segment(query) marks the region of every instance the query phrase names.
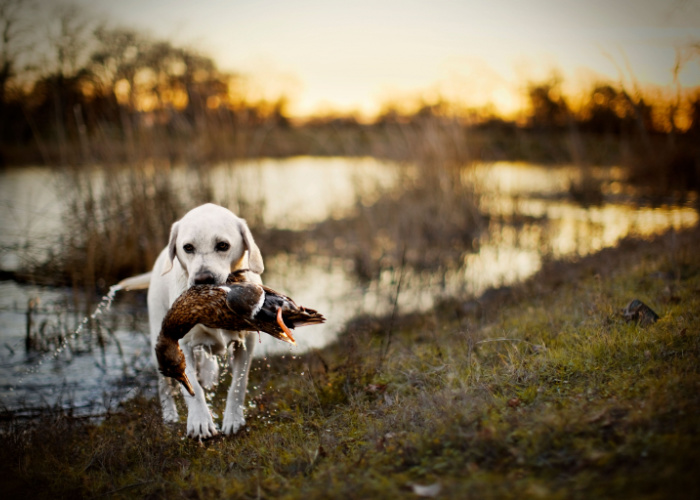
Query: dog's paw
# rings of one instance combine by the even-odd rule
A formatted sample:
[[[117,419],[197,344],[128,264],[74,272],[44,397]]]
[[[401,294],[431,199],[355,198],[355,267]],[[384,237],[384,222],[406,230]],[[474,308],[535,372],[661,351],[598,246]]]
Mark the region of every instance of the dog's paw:
[[[199,409],[190,408],[188,413],[187,430],[188,437],[195,439],[208,439],[216,436],[218,432],[208,409],[209,408]]]
[[[201,440],[208,439],[218,436],[218,431],[213,423],[202,422],[198,424],[196,423],[192,425],[188,424],[188,430],[187,435],[189,438]]]
[[[188,437],[199,440],[212,438],[218,435],[218,432],[213,422],[205,422],[207,421],[199,422],[189,422],[188,420],[187,433]]]
[[[232,435],[237,433],[241,429],[245,426],[245,419],[242,411],[234,412],[229,412],[225,412],[222,428],[222,432],[226,435]]]

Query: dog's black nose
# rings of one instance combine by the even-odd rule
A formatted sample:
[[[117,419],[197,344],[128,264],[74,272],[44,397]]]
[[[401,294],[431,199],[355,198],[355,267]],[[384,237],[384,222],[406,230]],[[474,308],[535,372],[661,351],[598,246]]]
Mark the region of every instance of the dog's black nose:
[[[216,279],[213,273],[207,271],[203,271],[196,274],[194,278],[194,285],[211,285],[216,284]]]

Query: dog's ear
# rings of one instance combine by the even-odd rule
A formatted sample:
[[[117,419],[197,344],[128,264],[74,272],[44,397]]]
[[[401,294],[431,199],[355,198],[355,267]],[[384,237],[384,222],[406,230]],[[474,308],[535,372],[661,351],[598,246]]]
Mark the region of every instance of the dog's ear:
[[[171,271],[173,267],[173,262],[176,257],[176,246],[178,231],[178,222],[174,222],[171,228],[170,237],[168,247],[168,255],[163,267],[162,275],[164,275]]]
[[[262,256],[260,251],[254,240],[245,220],[241,220],[240,231],[244,242],[248,251],[248,268],[255,273],[260,274],[264,271],[264,265]]]

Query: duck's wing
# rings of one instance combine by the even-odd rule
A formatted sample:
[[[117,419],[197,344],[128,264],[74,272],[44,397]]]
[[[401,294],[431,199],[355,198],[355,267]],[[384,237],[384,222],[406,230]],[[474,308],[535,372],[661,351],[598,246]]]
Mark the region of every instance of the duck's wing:
[[[282,313],[281,304],[274,291],[255,283],[247,282],[233,282],[229,280],[225,288],[228,288],[226,303],[229,309],[235,314],[246,320],[252,328],[265,332],[283,341],[296,344],[289,330],[284,324],[281,318],[277,319],[278,313]]]
[[[262,286],[251,282],[240,282],[227,285],[221,289],[227,289],[226,304],[230,310],[248,320],[254,319],[262,307],[265,300],[265,293]]]

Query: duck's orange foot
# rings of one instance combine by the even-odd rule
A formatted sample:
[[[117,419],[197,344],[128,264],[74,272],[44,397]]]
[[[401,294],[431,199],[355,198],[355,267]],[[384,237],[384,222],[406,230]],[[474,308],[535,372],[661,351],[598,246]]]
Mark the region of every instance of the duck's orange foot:
[[[283,331],[287,338],[288,339],[281,339],[295,345],[296,343],[290,330],[285,324],[283,320],[282,313],[282,308],[279,308],[277,312],[277,317],[276,315],[277,322],[280,327]]]

